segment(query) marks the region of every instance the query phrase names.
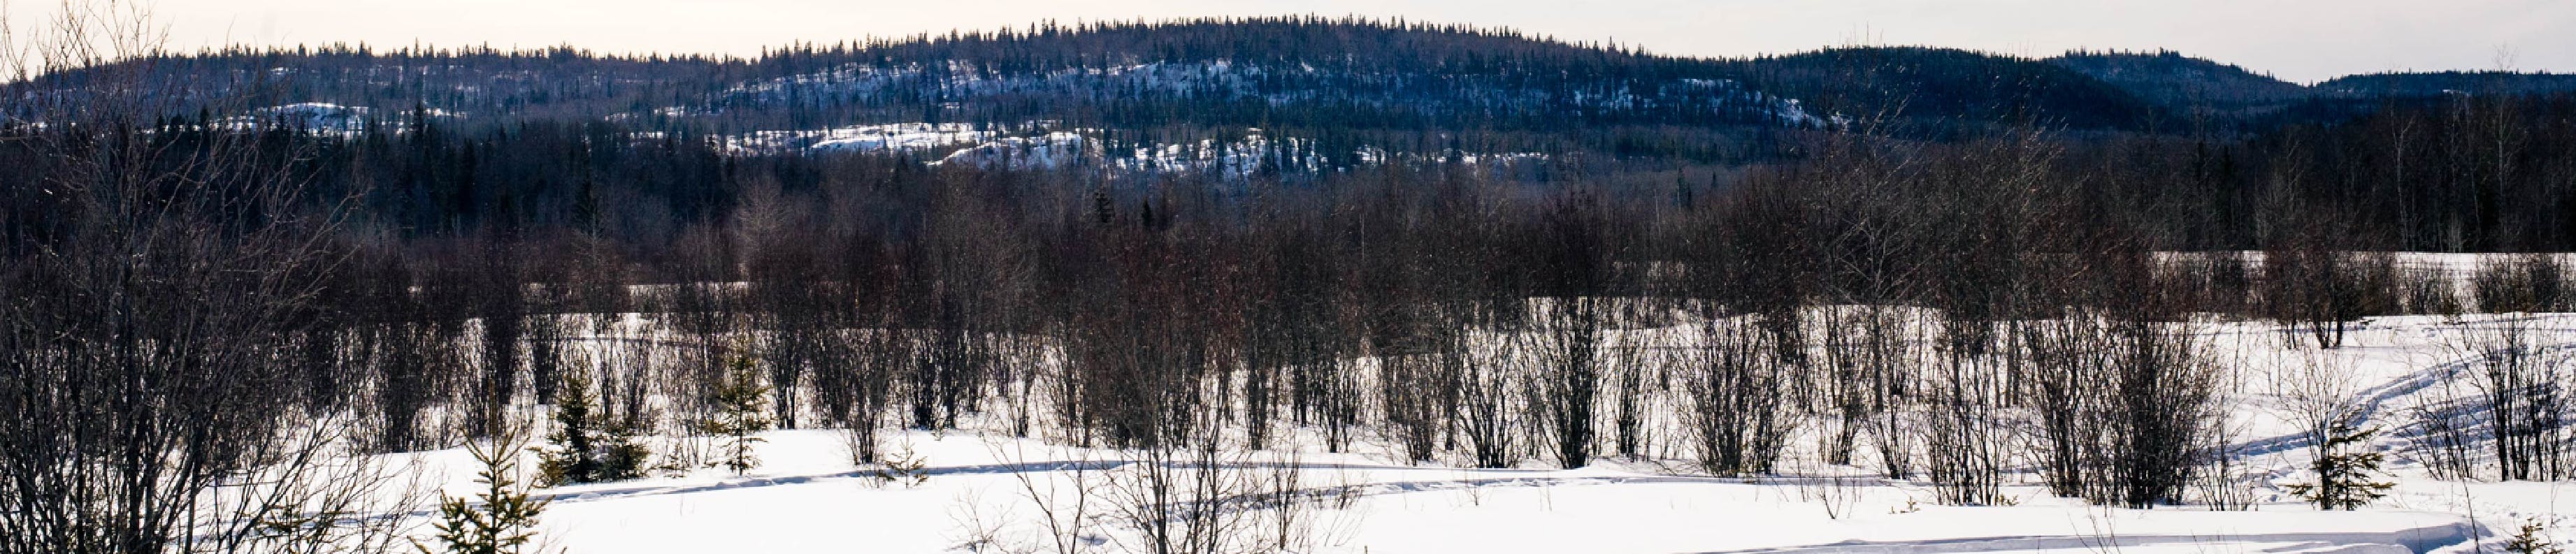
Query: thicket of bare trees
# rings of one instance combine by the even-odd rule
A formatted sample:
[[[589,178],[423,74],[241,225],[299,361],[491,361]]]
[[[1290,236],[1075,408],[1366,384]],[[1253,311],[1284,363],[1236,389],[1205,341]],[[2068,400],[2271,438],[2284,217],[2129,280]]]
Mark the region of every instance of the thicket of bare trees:
[[[319,298],[340,285],[349,255],[338,192],[309,190],[300,149],[257,144],[277,137],[248,133],[146,132],[124,119],[161,106],[96,102],[28,105],[21,110],[67,132],[30,134],[14,119],[0,149],[44,178],[8,184],[12,197],[41,197],[49,211],[40,218],[0,220],[10,231],[0,249],[0,452],[0,552],[257,552],[335,549],[384,551],[395,547],[392,526],[360,515],[398,507],[405,497],[382,465],[353,456],[365,378],[350,370],[347,328],[363,325]],[[12,35],[0,24],[0,67],[11,77],[99,66],[157,51],[159,31],[130,4],[71,4],[37,36]],[[158,86],[112,70],[102,85]]]
[[[193,232],[224,221],[188,221],[168,238],[240,237],[206,252],[231,252],[289,235],[329,249],[299,258],[224,258],[311,271],[241,273],[197,261],[174,295],[269,293],[290,309],[256,310],[260,298],[136,306],[244,306],[187,317],[263,317],[224,329],[276,328],[280,342],[234,341],[168,371],[185,373],[227,362],[240,386],[311,391],[296,408],[361,419],[354,442],[376,452],[442,447],[487,434],[509,408],[595,395],[597,424],[642,434],[686,435],[700,422],[755,416],[782,426],[846,428],[857,461],[876,463],[884,427],[947,429],[980,420],[1051,441],[1164,454],[1175,473],[1117,474],[1141,494],[1169,494],[1165,481],[1233,492],[1225,458],[1313,437],[1335,451],[1380,441],[1404,459],[1478,466],[1582,466],[1601,456],[1687,455],[1711,475],[1762,475],[1796,452],[1890,477],[1930,479],[1945,503],[2000,504],[2013,460],[2028,455],[2055,493],[2133,507],[2175,502],[2215,452],[2219,363],[2187,329],[2197,316],[2292,302],[2284,284],[2294,269],[2359,288],[2394,287],[2381,262],[2246,267],[2225,257],[2168,259],[2146,253],[2160,239],[2085,222],[2077,192],[2033,192],[2053,171],[2051,141],[2017,138],[1906,150],[1855,142],[1821,144],[1843,168],[1756,171],[1739,186],[1676,198],[1637,191],[1670,183],[1607,181],[1534,190],[1470,167],[1391,168],[1324,188],[1281,187],[1233,198],[1219,182],[1102,180],[1079,193],[1066,173],[915,169],[897,160],[844,158],[814,187],[753,186],[728,215],[680,232],[669,246],[637,250],[583,229],[530,229],[433,239],[270,223],[232,235]],[[38,338],[95,325],[38,320],[117,311],[59,304],[99,294],[45,292],[129,279],[16,265],[18,364],[47,367],[90,343]],[[1214,513],[1152,514],[1155,541],[1222,550],[1206,538],[1242,523]],[[664,470],[748,460],[737,436],[721,444],[682,440],[653,455]],[[242,413],[259,395],[189,392],[210,413]],[[2337,308],[2272,316],[2314,326],[2353,318]],[[45,243],[37,258],[91,244],[74,236]],[[29,391],[88,387],[27,381]]]
[[[641,248],[581,227],[418,237],[380,228],[323,226],[296,190],[205,204],[168,222],[95,220],[14,247],[10,347],[19,391],[94,390],[114,367],[182,374],[237,367],[170,398],[171,414],[293,414],[238,430],[270,433],[319,416],[351,419],[349,442],[370,453],[444,447],[487,434],[509,409],[584,397],[597,424],[639,434],[687,435],[694,423],[752,412],[783,427],[846,429],[856,461],[878,464],[882,429],[995,424],[1013,434],[1153,454],[1171,472],[1116,473],[1137,494],[1258,490],[1232,457],[1314,438],[1333,451],[1380,444],[1405,460],[1489,467],[1584,465],[1602,456],[1685,457],[1713,476],[1775,475],[1792,455],[1933,485],[1941,503],[1996,505],[2024,459],[2053,493],[2128,507],[2180,502],[2226,447],[2219,425],[2228,363],[2191,329],[2214,318],[2263,317],[2300,329],[2303,342],[2334,349],[2352,322],[2374,315],[2556,306],[2559,277],[2548,258],[2520,258],[2484,271],[2464,290],[2378,255],[2294,242],[2256,256],[2155,253],[2172,238],[2093,219],[2083,190],[2038,186],[2066,179],[2057,143],[2038,135],[1902,148],[1856,140],[1816,143],[1838,167],[1787,166],[1747,172],[1733,186],[1673,195],[1641,193],[1704,177],[1686,173],[1532,188],[1472,166],[1393,168],[1316,187],[1273,187],[1238,196],[1225,183],[942,168],[863,156],[830,160],[810,187],[754,183],[726,216],[681,229],[669,244]],[[2555,366],[2518,365],[2509,344],[2485,344],[2475,412],[2494,416],[2502,479],[2563,476]],[[43,405],[9,406],[58,420],[11,435],[30,475],[77,448],[43,443],[44,432],[101,425],[169,432],[168,423]],[[1220,551],[1238,512],[1139,515],[1159,548]],[[680,440],[652,457],[663,470],[747,459],[723,445]],[[63,190],[95,192],[81,214],[131,213],[133,192],[85,187],[64,155]],[[265,463],[250,446],[173,444],[233,462]],[[274,331],[189,347],[211,328]],[[152,486],[200,492],[223,482],[208,477]],[[107,264],[144,248],[170,263]],[[301,390],[285,400],[234,391]]]

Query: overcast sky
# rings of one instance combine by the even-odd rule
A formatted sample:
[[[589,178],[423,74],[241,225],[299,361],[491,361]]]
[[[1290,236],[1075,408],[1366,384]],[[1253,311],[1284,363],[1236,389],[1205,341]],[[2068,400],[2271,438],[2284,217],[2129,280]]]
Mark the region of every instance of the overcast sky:
[[[184,49],[229,43],[280,44],[347,42],[534,47],[567,43],[599,51],[757,54],[766,45],[1018,26],[1040,20],[1074,21],[1219,15],[1350,14],[1507,27],[1568,40],[1614,40],[1662,53],[1699,56],[1745,56],[1853,44],[1948,46],[2043,57],[2071,49],[2172,49],[2305,83],[2344,74],[2384,71],[2498,68],[2576,72],[2576,0],[1317,0],[1200,1],[1168,0],[157,0],[158,21],[168,24],[172,45]],[[21,22],[60,0],[8,0]]]

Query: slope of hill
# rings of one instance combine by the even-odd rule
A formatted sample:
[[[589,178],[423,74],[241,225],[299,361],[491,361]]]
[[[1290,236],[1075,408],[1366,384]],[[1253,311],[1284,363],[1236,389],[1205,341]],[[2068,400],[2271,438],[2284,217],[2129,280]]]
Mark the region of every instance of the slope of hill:
[[[2553,94],[2576,91],[2576,75],[2490,71],[2398,72],[2345,76],[2308,86],[2287,82],[2237,66],[2167,51],[2141,53],[2077,51],[2049,59],[2049,63],[2089,75],[2163,108],[2220,116],[2258,128],[2281,123],[2336,121],[2371,112],[2390,102],[2457,94],[2488,96]]]
[[[317,105],[340,110],[318,125],[336,131],[408,128],[425,116],[463,133],[488,133],[537,122],[608,126],[639,137],[705,137],[740,155],[810,151],[902,151],[937,159],[963,149],[990,151],[1081,145],[1087,156],[1208,147],[1268,136],[1260,152],[1179,156],[1249,156],[1273,167],[1333,168],[1390,156],[1442,160],[1552,153],[1736,163],[1786,155],[1783,137],[1808,129],[1848,127],[1912,138],[1954,137],[2022,123],[2081,130],[2150,131],[2167,115],[2212,116],[2241,128],[2342,119],[2377,108],[2377,99],[2459,91],[2520,94],[2576,89],[2576,76],[2480,73],[2398,74],[2348,77],[2305,88],[2238,67],[2176,54],[2075,53],[2043,60],[1928,47],[1836,48],[1778,57],[1711,59],[1658,55],[1620,46],[1570,43],[1504,29],[1349,19],[1281,17],[1058,25],[776,49],[756,59],[673,56],[614,57],[563,47],[523,52],[483,49],[377,51],[364,46],[272,51],[231,50],[142,60],[4,85],[11,101],[0,116],[24,120],[49,105],[150,101],[164,116],[313,121]],[[949,129],[936,140],[841,139],[890,126]]]
[[[2169,50],[2154,53],[2074,52],[2048,59],[2048,63],[2076,71],[2121,88],[2142,99],[2169,108],[2204,106],[2221,110],[2235,110],[2291,102],[2314,94],[2306,87],[2254,72],[2235,65],[2185,56]]]
[[[1952,49],[1909,47],[1868,47],[1824,50],[1775,58],[1760,58],[1735,64],[1760,88],[1811,102],[1818,110],[1858,117],[1896,116],[1919,120],[1956,120],[1978,123],[2032,122],[2078,128],[2136,128],[2152,111],[2152,107],[2129,93],[2083,74],[2037,61]]]
[[[2081,74],[2028,60],[1929,48],[1842,49],[1775,58],[1723,60],[1662,56],[1622,47],[1569,43],[1497,29],[1321,18],[1259,18],[1056,26],[777,49],[755,60],[696,57],[604,57],[568,48],[506,53],[484,49],[380,52],[363,46],[259,52],[234,50],[148,60],[12,85],[15,97],[51,102],[152,99],[173,116],[314,103],[364,108],[377,117],[397,120],[424,109],[457,116],[465,126],[544,119],[607,120],[638,130],[734,135],[759,132],[814,132],[854,125],[939,124],[1098,130],[1142,143],[1195,141],[1201,131],[1173,137],[1173,129],[1261,127],[1316,139],[1329,148],[1360,140],[1389,148],[1403,140],[1349,134],[1457,131],[1533,133],[1540,137],[1484,150],[1528,150],[1548,141],[1609,144],[1628,128],[1684,129],[1703,142],[1778,129],[1829,127],[1840,117],[1895,116],[1942,126],[2032,121],[2083,128],[2132,128],[2147,106]],[[113,85],[120,78],[149,84],[139,87]]]
[[[2460,93],[2481,95],[2558,93],[2576,91],[2576,74],[2529,73],[2494,71],[2446,71],[2413,73],[2383,73],[2345,76],[2315,84],[2316,89],[2351,95],[2397,97],[2418,97]]]
[[[40,98],[81,99],[100,92],[99,80],[138,68],[180,114],[200,104],[228,100],[255,106],[318,102],[395,111],[419,104],[452,112],[502,118],[626,116],[633,122],[664,120],[712,121],[736,126],[814,128],[854,123],[1054,120],[1076,125],[1142,127],[1166,124],[1307,124],[1370,128],[1480,127],[1537,128],[1610,123],[1704,126],[1816,124],[1791,102],[1742,87],[1722,63],[1541,40],[1505,31],[1359,21],[1285,18],[1057,27],[783,49],[755,61],[701,58],[610,59],[564,48],[522,53],[483,50],[379,53],[361,47],[289,52],[229,52],[133,62],[119,68],[50,77],[17,87]]]

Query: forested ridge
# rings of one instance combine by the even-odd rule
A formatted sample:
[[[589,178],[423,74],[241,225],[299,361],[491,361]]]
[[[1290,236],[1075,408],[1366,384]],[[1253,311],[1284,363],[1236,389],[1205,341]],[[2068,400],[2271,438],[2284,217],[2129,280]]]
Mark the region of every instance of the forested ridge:
[[[850,431],[859,457],[880,464],[882,428],[953,429],[980,417],[1024,437],[1172,454],[1275,447],[1284,435],[1312,432],[1336,453],[1364,440],[1390,443],[1410,462],[1578,467],[1603,456],[1639,456],[1652,437],[1688,441],[1693,464],[1712,476],[1772,474],[1793,429],[1816,433],[1827,461],[1932,483],[1944,504],[1998,505],[2006,474],[2032,473],[2055,494],[2134,508],[2182,502],[2229,446],[2215,421],[2221,375],[2184,325],[2214,320],[2275,320],[2332,349],[2353,321],[2389,315],[2566,311],[2576,297],[2553,257],[2501,257],[2466,286],[2396,261],[2389,251],[2523,253],[2576,251],[2576,98],[2545,75],[2493,75],[2494,88],[2390,84],[2392,75],[2292,86],[2207,65],[2113,72],[2148,56],[2081,53],[2046,61],[1934,48],[1851,48],[1739,60],[1690,59],[1463,26],[1305,18],[1062,25],[779,49],[757,59],[347,47],[148,56],[65,66],[9,84],[0,150],[0,552],[259,551],[276,523],[258,497],[209,508],[201,492],[282,465],[323,483],[322,445],[370,454],[435,449],[510,432],[513,410],[580,399],[620,432],[748,436],[748,422]],[[2498,426],[2543,442],[2458,471],[2506,479],[2565,478],[2568,445],[2554,428]],[[921,123],[865,148],[755,147],[760,132]],[[1648,374],[1620,331],[1675,326],[1701,337]],[[1660,417],[1642,398],[1677,398]]]

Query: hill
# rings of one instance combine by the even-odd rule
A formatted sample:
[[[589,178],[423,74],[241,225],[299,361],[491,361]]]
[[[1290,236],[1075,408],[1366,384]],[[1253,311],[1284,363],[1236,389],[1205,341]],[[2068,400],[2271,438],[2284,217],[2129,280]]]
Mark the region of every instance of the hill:
[[[1810,99],[1819,110],[1862,117],[1892,115],[1913,120],[1950,120],[1979,123],[2031,122],[2080,128],[2136,128],[2153,108],[2131,94],[2089,76],[2037,61],[1952,49],[1913,47],[1869,47],[1820,50],[1791,56],[1758,58],[1733,64],[1761,88],[1792,97]]]
[[[2417,73],[2384,73],[2346,76],[2317,83],[2316,89],[2349,95],[2394,97],[2418,97],[2460,93],[2482,95],[2563,93],[2576,90],[2576,75],[2493,71],[2446,71]]]
[[[2307,87],[2260,74],[2235,65],[2186,56],[2169,50],[2154,53],[2074,52],[2048,59],[2048,63],[2084,74],[2120,88],[2141,99],[2168,108],[2204,107],[2223,112],[2233,112],[2277,106],[2311,96],[2315,93]]]
[[[2029,121],[2080,128],[2133,129],[2150,106],[2084,75],[2030,60],[1931,48],[1839,49],[1772,58],[1727,60],[1666,56],[1614,45],[1568,43],[1506,29],[1309,17],[1031,26],[1019,29],[786,47],[752,60],[695,56],[607,57],[567,47],[530,51],[377,49],[361,45],[279,51],[229,50],[142,60],[10,85],[14,96],[36,103],[151,99],[172,116],[274,114],[291,105],[301,117],[356,121],[373,116],[395,126],[431,113],[462,129],[501,128],[537,120],[604,121],[639,132],[724,136],[755,151],[807,147],[884,125],[960,125],[1009,136],[1075,131],[1114,145],[1187,144],[1262,130],[1309,141],[1299,148],[1519,151],[1596,150],[1632,155],[1744,160],[1777,131],[1829,127],[1853,117],[1898,117],[1931,131]],[[107,86],[121,78],[143,86]]]
[[[365,45],[262,51],[238,49],[144,59],[10,84],[8,118],[28,119],[48,106],[94,102],[147,102],[162,116],[289,123],[349,134],[438,123],[464,133],[490,133],[541,122],[605,126],[641,137],[699,137],[740,155],[822,151],[902,151],[937,159],[962,155],[979,163],[1046,164],[1105,157],[1130,167],[1227,166],[1237,171],[1342,167],[1391,156],[1430,160],[1560,158],[1572,153],[1736,164],[1791,155],[1788,137],[1813,129],[1851,127],[1904,138],[1960,137],[2017,125],[2092,131],[2149,132],[2169,116],[2190,115],[2240,129],[2346,119],[2377,109],[2379,99],[2461,91],[2520,94],[2576,89],[2576,77],[2540,74],[2452,73],[2354,76],[2305,88],[2231,65],[2172,53],[2073,53],[2043,60],[1933,47],[1834,48],[1783,56],[1716,59],[1660,55],[1625,46],[1565,42],[1508,29],[1344,18],[1280,17],[1056,25],[783,47],[751,59],[698,56],[604,56],[568,47],[526,51],[409,49],[381,52]]]

